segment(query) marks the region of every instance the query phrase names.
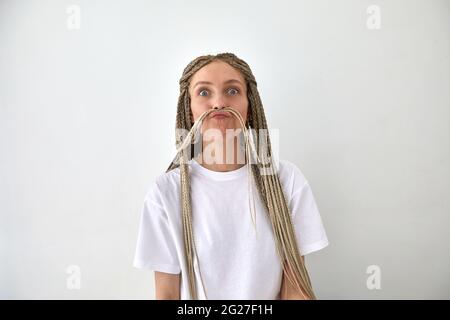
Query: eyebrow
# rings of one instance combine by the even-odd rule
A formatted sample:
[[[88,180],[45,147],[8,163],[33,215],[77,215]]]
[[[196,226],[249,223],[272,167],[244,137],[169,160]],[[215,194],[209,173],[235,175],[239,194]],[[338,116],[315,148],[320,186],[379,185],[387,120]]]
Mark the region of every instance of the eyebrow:
[[[238,83],[243,86],[242,82],[236,79],[232,79],[225,81],[224,84],[234,83]],[[199,81],[192,87],[194,88],[199,85],[202,84],[206,84],[210,85],[214,84],[212,82],[204,81]]]

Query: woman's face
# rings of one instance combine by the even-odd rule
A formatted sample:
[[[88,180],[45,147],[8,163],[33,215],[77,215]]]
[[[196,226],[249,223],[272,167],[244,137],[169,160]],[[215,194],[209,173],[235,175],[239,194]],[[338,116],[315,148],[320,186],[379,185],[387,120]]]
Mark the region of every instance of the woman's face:
[[[248,107],[247,88],[245,80],[240,72],[225,62],[221,61],[213,61],[200,69],[192,76],[189,87],[190,103],[194,122],[206,111],[216,106],[221,107],[229,106],[236,109],[240,114],[245,122],[247,118]],[[203,120],[202,132],[211,128],[219,129],[225,134],[227,129],[234,129],[241,128],[239,120],[229,112],[225,112],[225,117],[217,115],[214,111]]]

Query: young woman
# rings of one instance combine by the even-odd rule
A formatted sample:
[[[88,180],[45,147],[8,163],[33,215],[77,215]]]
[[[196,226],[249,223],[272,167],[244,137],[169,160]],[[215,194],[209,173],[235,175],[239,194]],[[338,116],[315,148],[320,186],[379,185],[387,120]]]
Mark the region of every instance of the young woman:
[[[255,78],[248,64],[231,53],[199,56],[187,65],[180,80],[180,91],[176,120],[176,138],[178,153],[166,172],[157,177],[147,192],[143,207],[134,264],[137,268],[147,268],[155,271],[156,299],[316,299],[305,265],[304,255],[328,246],[328,239],[309,183],[297,166],[287,160],[273,161],[269,135],[264,140],[259,132],[268,129]],[[265,141],[265,147],[261,148],[260,141]],[[193,137],[198,137],[197,143],[193,142]],[[252,157],[252,149],[257,156]]]

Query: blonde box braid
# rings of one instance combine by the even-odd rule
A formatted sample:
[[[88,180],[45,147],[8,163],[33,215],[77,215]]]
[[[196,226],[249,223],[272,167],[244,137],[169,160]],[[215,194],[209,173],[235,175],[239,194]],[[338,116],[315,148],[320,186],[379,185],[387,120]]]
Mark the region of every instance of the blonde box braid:
[[[192,151],[188,155],[187,149],[191,144],[194,135],[207,115],[215,110],[206,111],[194,124],[191,115],[189,89],[190,80],[194,73],[206,65],[217,60],[225,62],[241,72],[247,82],[247,95],[249,103],[249,110],[248,123],[243,126],[246,149],[247,161],[251,160],[249,152],[250,148],[255,149],[246,129],[252,127],[258,134],[260,129],[268,130],[267,124],[261,100],[257,88],[257,83],[248,64],[231,53],[220,53],[222,54],[200,56],[189,63],[184,70],[180,82],[180,93],[178,101],[176,120],[176,136],[177,154],[166,171],[167,172],[180,166],[182,221],[186,263],[187,264],[189,288],[191,299],[197,300],[198,296],[195,279],[194,262],[196,255],[194,236],[192,228],[192,211],[189,173],[187,160],[191,159]],[[289,281],[305,298],[316,299],[306,267],[301,257],[297,244],[294,226],[292,222],[290,211],[276,170],[269,173],[268,168],[274,169],[270,140],[268,134],[266,145],[267,159],[265,153],[260,154],[260,138],[257,134],[256,155],[256,165],[253,161],[249,166],[260,196],[269,216],[274,234],[277,251],[280,258],[283,270]],[[239,113],[232,108],[226,109],[238,118],[242,126],[243,122]],[[178,135],[179,129],[189,130],[187,137],[183,140],[183,135]],[[200,277],[203,286],[200,268]]]

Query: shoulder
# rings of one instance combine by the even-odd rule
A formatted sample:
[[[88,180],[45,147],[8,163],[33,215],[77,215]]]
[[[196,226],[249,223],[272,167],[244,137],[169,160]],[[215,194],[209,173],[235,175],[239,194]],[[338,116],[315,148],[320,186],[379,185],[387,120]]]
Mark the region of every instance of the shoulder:
[[[285,189],[288,194],[292,195],[303,188],[308,182],[308,181],[301,169],[294,163],[288,160],[280,159],[278,162],[278,174],[281,183]]]
[[[158,174],[150,183],[147,189],[145,196],[145,200],[150,200],[159,203],[163,202],[163,198],[172,195],[176,195],[179,188],[180,182],[180,171],[178,167],[169,171]]]
[[[288,160],[280,159],[278,162],[278,173],[281,179],[281,176],[288,178],[294,178],[296,179],[298,183],[303,184],[307,182],[307,180],[301,169],[294,163]]]

